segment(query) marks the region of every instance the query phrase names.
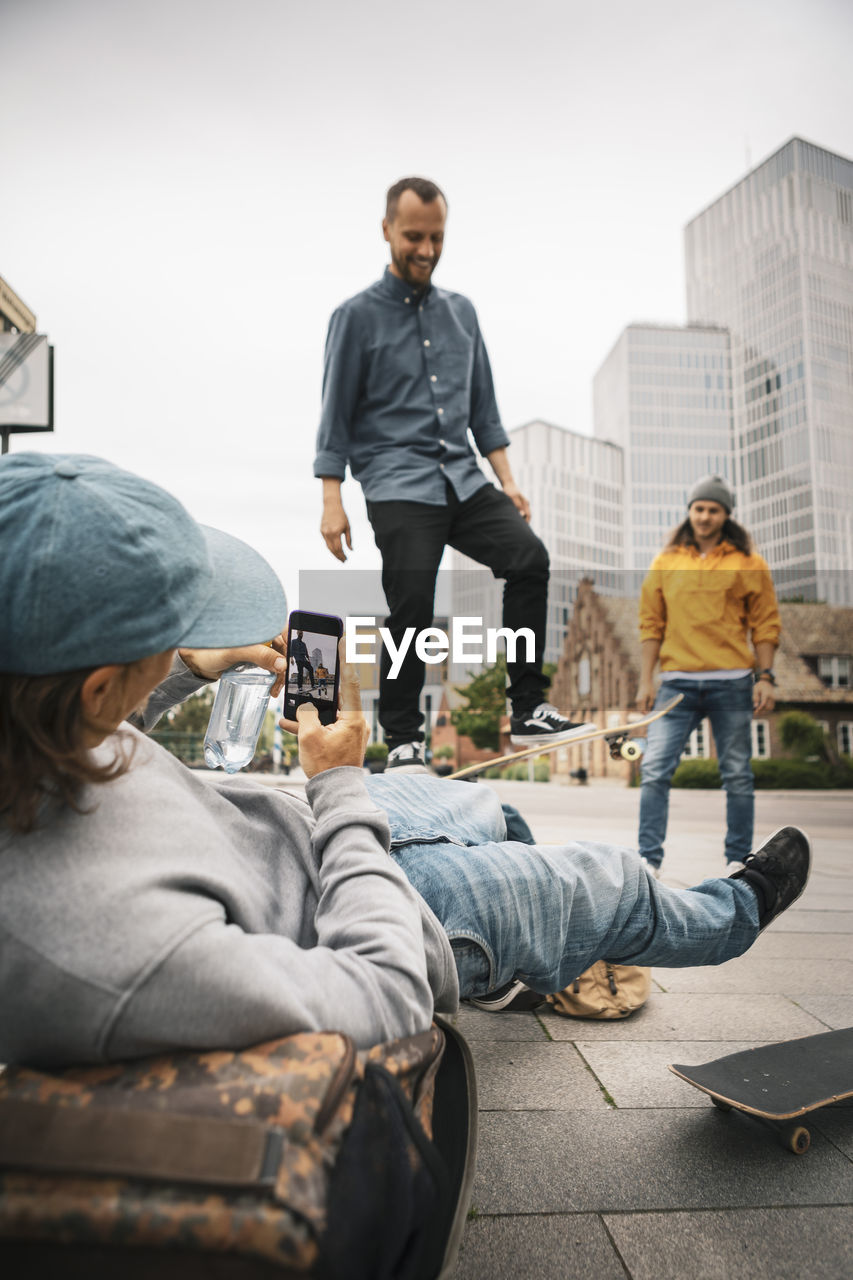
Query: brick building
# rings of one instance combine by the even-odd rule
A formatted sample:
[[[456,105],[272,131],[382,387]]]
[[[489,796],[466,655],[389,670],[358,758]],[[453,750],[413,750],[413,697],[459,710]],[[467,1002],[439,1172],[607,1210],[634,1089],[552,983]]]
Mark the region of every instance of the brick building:
[[[783,602],[779,604],[783,630],[774,665],[777,677],[777,707],[769,717],[753,720],[753,757],[768,758],[786,754],[779,738],[779,716],[789,709],[808,713],[822,724],[832,746],[841,754],[853,753],[853,607]],[[603,727],[621,724],[634,712],[639,676],[640,647],[636,598],[598,596],[590,579],[579,582],[577,598],[552,687],[552,701],[573,720],[591,720]],[[605,743],[599,740],[556,751],[551,775],[566,781],[570,770],[583,766],[592,776],[629,776],[632,765],[611,760]],[[713,757],[716,753],[707,720],[692,734],[684,756]]]

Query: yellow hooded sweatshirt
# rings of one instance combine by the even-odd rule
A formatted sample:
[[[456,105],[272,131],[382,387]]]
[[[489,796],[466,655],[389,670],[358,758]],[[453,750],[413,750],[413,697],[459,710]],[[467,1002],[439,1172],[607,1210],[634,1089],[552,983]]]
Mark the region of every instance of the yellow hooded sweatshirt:
[[[759,554],[743,554],[725,539],[704,556],[692,545],[666,549],[656,556],[642,587],[640,602],[640,635],[642,640],[661,639],[660,666],[662,671],[703,671],[752,668],[756,661],[749,643],[750,634],[753,645],[765,641],[777,644],[781,626],[769,565]]]

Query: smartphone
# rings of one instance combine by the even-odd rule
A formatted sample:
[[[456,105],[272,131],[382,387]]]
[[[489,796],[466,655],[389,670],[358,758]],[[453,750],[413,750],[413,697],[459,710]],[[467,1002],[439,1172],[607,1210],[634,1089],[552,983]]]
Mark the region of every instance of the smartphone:
[[[343,632],[343,623],[340,617],[300,610],[291,612],[288,625],[287,644],[288,668],[284,692],[284,717],[293,721],[298,706],[309,701],[316,706],[321,722],[325,724],[334,722],[337,713],[340,671],[338,644]]]

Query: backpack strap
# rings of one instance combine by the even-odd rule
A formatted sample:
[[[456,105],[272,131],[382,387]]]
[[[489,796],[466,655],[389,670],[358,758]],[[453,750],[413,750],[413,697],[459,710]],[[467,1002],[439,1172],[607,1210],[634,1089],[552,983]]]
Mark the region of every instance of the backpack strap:
[[[254,1122],[168,1113],[102,1109],[79,1109],[22,1100],[0,1100],[0,1167],[51,1173],[62,1172],[176,1181],[210,1186],[272,1188],[281,1159],[283,1130]]]

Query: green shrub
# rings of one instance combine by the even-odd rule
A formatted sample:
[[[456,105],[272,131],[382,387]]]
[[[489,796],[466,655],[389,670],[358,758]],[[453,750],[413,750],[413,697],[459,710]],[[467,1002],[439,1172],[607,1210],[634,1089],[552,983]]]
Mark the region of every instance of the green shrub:
[[[718,789],[721,785],[721,781],[717,759],[704,759],[700,758],[682,761],[677,767],[673,776],[671,786],[676,787],[702,789]]]
[[[438,747],[433,753],[433,759],[451,759],[455,756],[454,748],[449,744],[445,744]]]
[[[780,759],[752,760],[756,789],[839,789],[853,787],[853,768],[847,764],[834,765],[820,762]]]
[[[528,762],[519,762],[504,768],[495,768],[487,770],[483,776],[488,779],[520,780],[525,781],[529,780]],[[550,778],[550,768],[547,760],[537,760],[534,767],[534,782],[548,782]]]
[[[376,742],[368,744],[365,750],[365,761],[378,760],[383,760],[387,758],[388,754],[388,745],[384,742]]]
[[[838,765],[799,760],[778,759],[753,759],[751,763],[756,789],[841,789],[853,787],[853,765],[845,761]],[[706,789],[716,789],[722,786],[717,759],[694,759],[680,762],[672,779],[672,787]]]

